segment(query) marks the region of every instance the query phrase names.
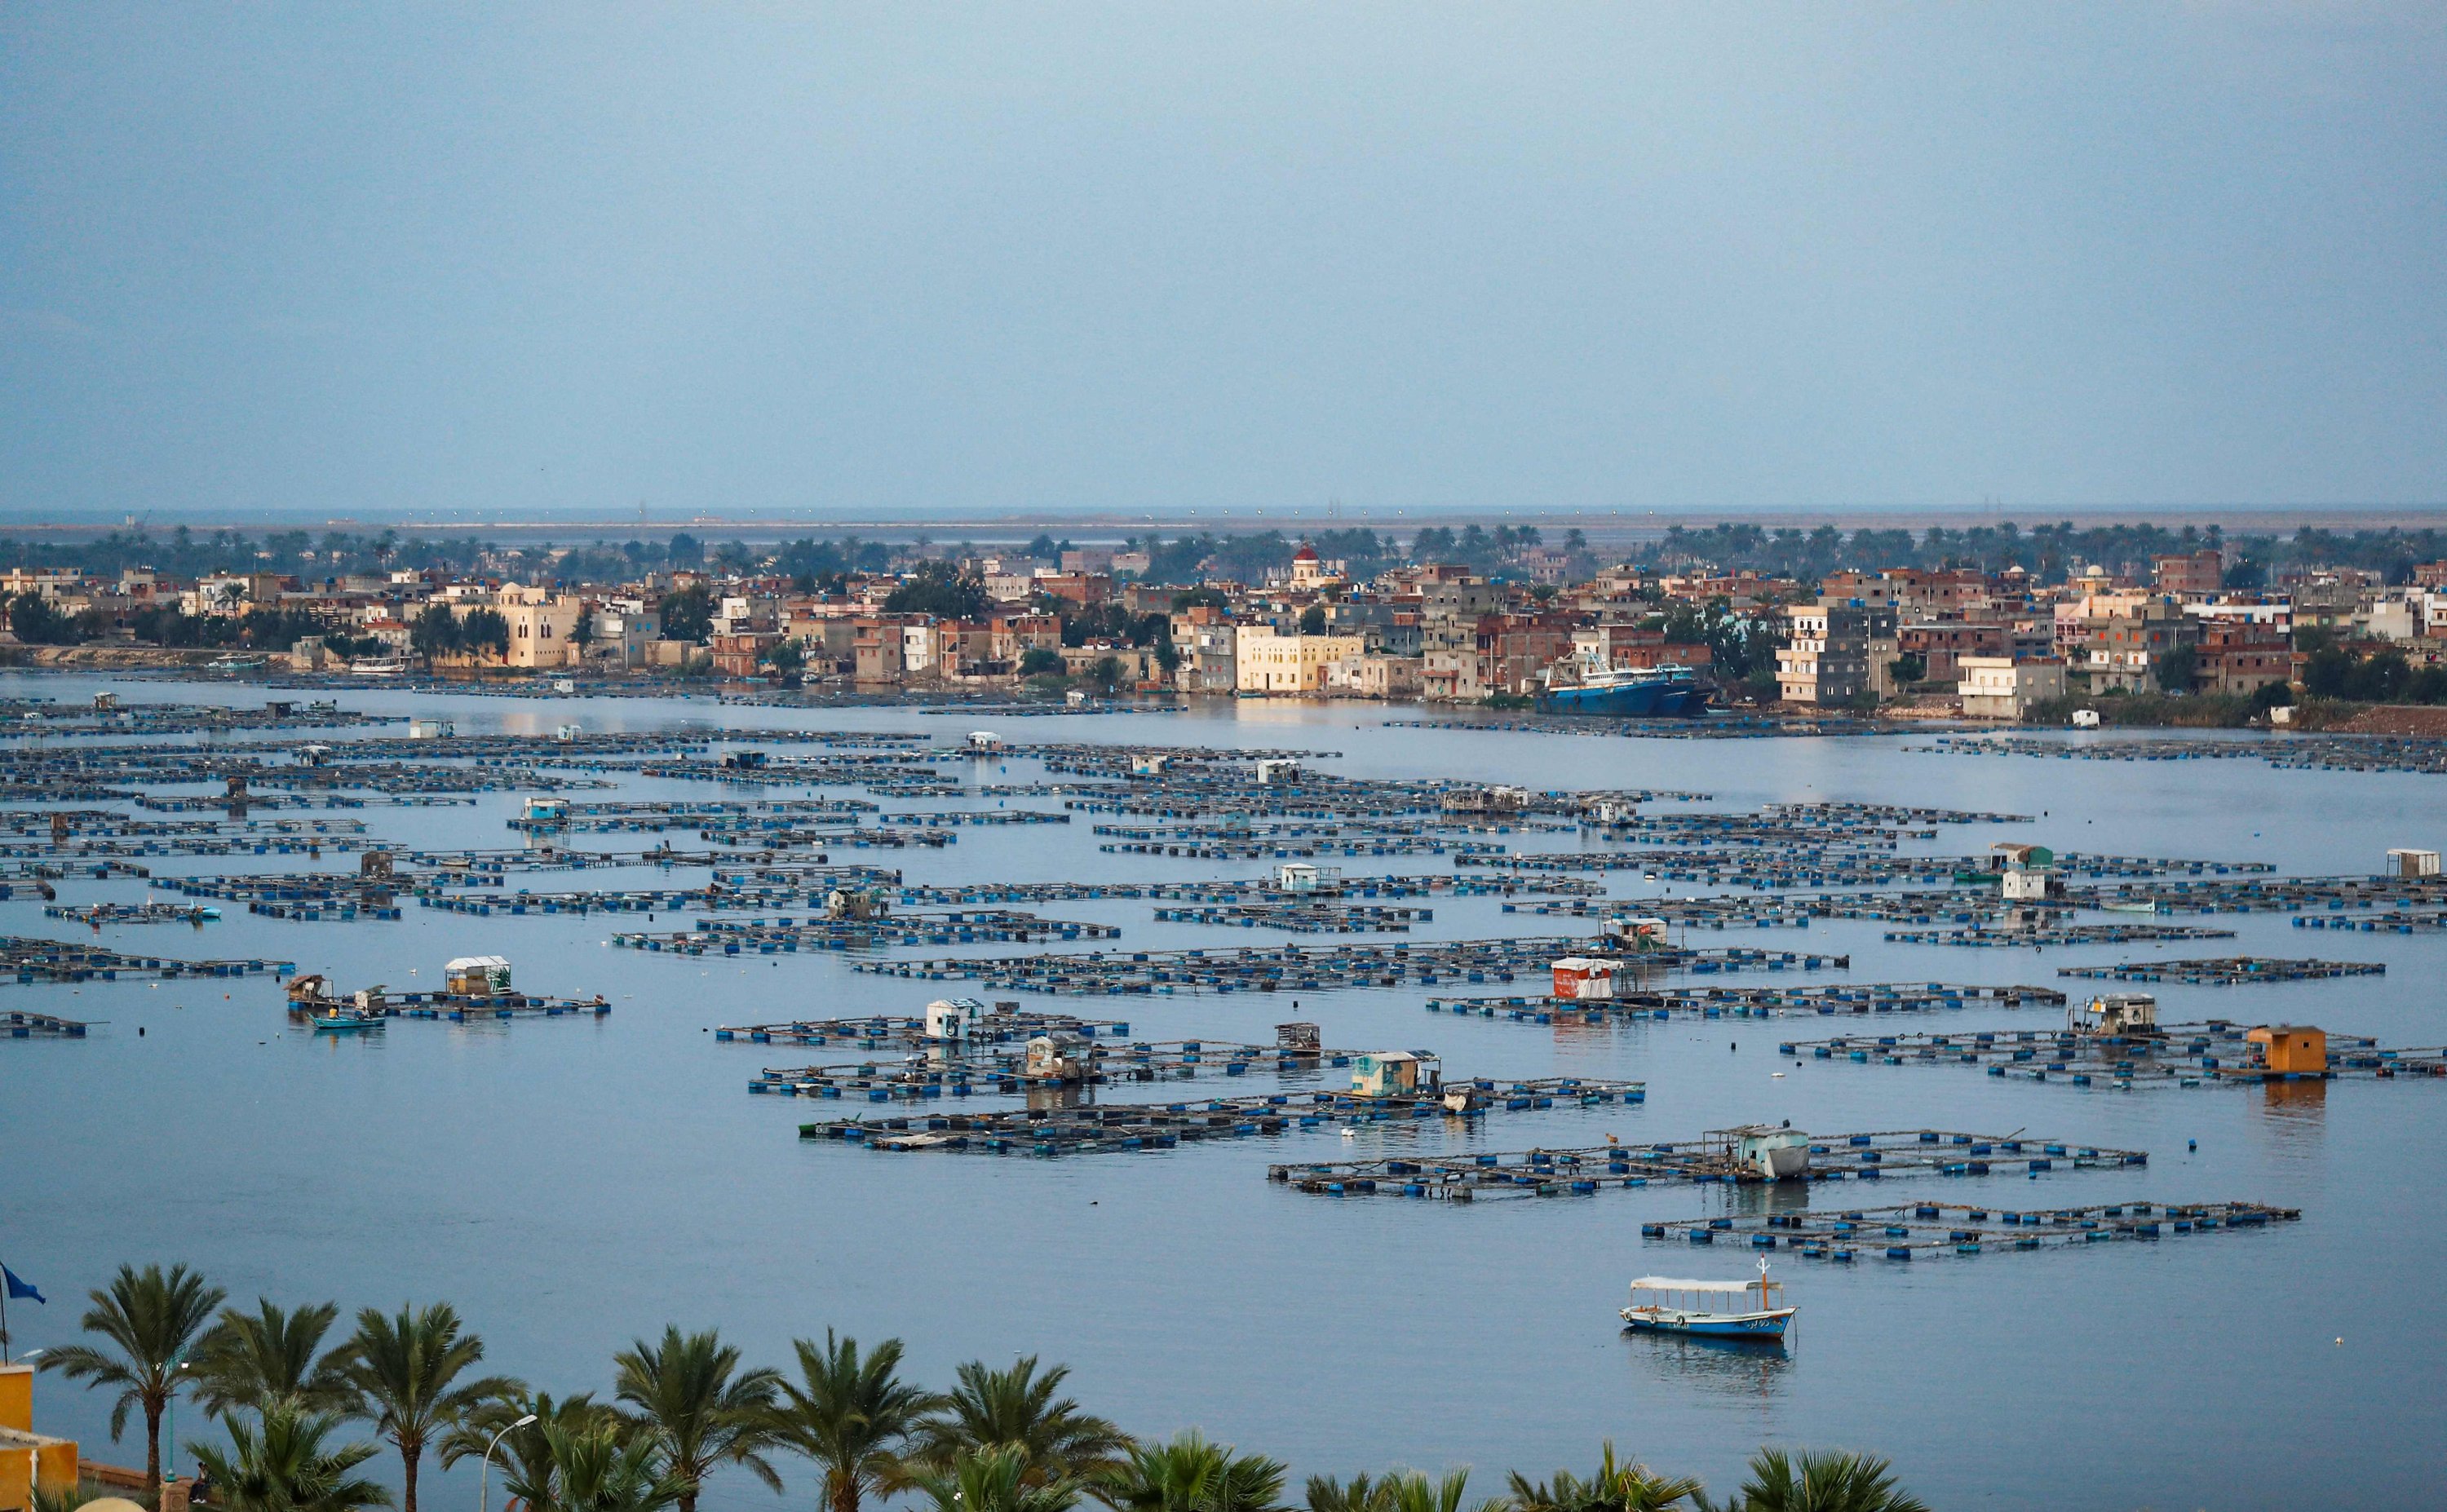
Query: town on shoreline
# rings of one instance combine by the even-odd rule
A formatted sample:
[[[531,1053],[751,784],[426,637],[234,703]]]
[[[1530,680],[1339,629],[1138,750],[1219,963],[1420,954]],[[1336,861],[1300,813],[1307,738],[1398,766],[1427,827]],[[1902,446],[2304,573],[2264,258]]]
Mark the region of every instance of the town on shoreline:
[[[1608,561],[1576,529],[1550,542],[1534,527],[1424,527],[1407,541],[1371,529],[1137,539],[1086,548],[1050,535],[1005,546],[909,539],[669,540],[532,546],[337,532],[110,534],[78,544],[0,539],[1,659],[31,666],[260,668],[375,679],[409,675],[757,684],[847,695],[1304,696],[1624,713],[1592,693],[1662,675],[1686,693],[1673,709],[2029,722],[2353,728],[2354,705],[2447,705],[2447,538],[2435,530],[2296,531],[2287,536],[2069,524],[1957,529],[1679,529]]]

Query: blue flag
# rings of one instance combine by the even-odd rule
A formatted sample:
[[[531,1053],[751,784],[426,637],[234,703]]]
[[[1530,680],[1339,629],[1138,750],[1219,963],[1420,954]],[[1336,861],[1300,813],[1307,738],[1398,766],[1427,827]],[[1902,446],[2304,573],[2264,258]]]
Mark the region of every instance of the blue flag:
[[[40,1304],[47,1305],[47,1300],[35,1286],[24,1280],[4,1265],[0,1263],[0,1276],[5,1276],[6,1295],[9,1299],[29,1298]]]

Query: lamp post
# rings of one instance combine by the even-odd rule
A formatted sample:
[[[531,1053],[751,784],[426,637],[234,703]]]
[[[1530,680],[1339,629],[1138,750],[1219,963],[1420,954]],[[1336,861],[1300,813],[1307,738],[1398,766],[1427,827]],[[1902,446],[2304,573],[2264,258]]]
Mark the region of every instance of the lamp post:
[[[480,1466],[480,1492],[479,1512],[486,1512],[488,1498],[489,1465],[494,1452],[502,1439],[509,1433],[539,1421],[535,1413],[526,1413],[495,1434],[488,1446]]]
[[[161,1484],[176,1482],[175,1400],[180,1384],[180,1374],[188,1369],[186,1355],[182,1352],[173,1361],[167,1376],[168,1389],[165,1393],[161,1429],[163,1474]]]

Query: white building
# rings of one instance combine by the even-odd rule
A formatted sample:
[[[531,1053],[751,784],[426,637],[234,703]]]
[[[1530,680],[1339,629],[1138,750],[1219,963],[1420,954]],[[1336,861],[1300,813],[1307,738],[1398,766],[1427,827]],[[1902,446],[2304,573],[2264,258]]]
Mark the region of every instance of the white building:
[[[2067,690],[2064,662],[2054,658],[2017,661],[2010,657],[1963,656],[1958,659],[1962,677],[1956,690],[1965,717],[2021,721],[2035,704],[2065,696]]]

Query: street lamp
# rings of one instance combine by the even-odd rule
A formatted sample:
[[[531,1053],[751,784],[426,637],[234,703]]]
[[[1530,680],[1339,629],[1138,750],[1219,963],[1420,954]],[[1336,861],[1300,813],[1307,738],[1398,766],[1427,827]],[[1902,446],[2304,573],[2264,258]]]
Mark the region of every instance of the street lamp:
[[[183,1352],[173,1361],[168,1376],[168,1389],[165,1394],[161,1436],[166,1451],[163,1457],[165,1472],[160,1484],[176,1481],[175,1401],[179,1384],[179,1374],[189,1368]]]
[[[480,1492],[479,1512],[485,1512],[488,1497],[489,1465],[494,1452],[502,1439],[510,1432],[537,1422],[537,1414],[526,1413],[494,1435],[484,1456],[480,1468]]]

